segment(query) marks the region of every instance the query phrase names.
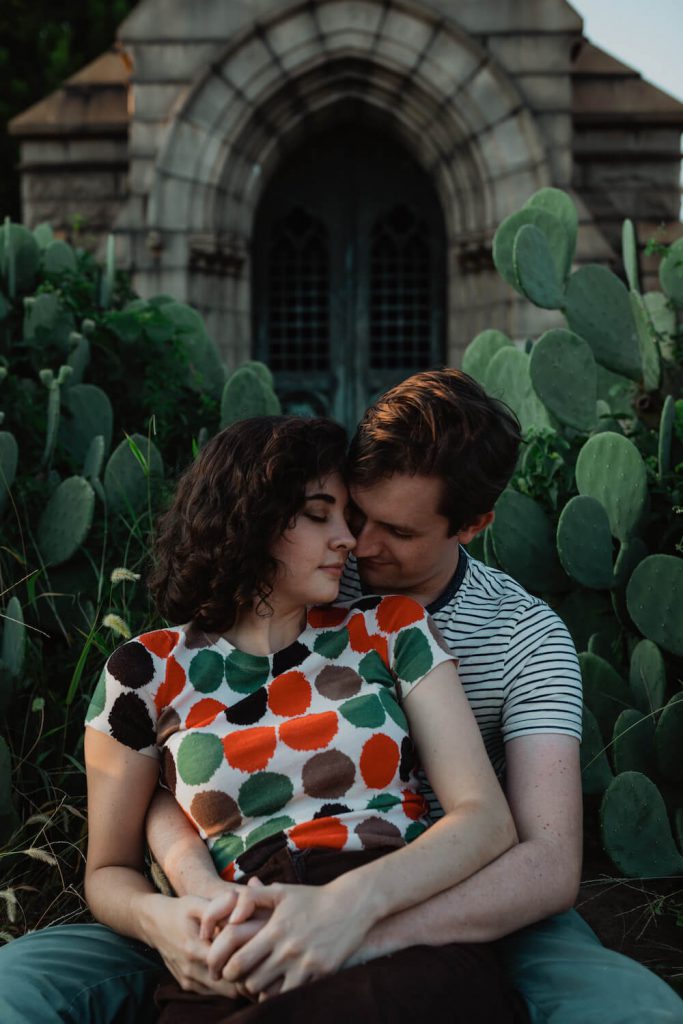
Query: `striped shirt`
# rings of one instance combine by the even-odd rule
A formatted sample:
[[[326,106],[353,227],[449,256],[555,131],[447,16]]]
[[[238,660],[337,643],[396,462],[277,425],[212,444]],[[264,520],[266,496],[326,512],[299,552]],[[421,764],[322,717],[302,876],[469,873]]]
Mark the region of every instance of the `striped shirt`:
[[[472,558],[461,548],[458,566],[451,582],[442,595],[427,608],[459,662],[458,671],[482,734],[488,754],[498,776],[505,774],[505,742],[520,736],[555,733],[581,738],[582,706],[581,675],[573,642],[564,624],[545,602],[529,594],[509,576]],[[354,559],[350,559],[342,581],[340,600],[355,599],[363,592]],[[425,782],[424,792],[434,816],[441,814],[438,803]]]

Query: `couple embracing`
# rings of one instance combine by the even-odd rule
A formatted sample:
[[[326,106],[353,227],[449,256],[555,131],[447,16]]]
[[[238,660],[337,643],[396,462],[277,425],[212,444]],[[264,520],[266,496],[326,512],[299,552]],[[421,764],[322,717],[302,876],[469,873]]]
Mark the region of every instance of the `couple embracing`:
[[[280,1022],[294,1021],[583,1022],[680,1021],[680,999],[640,965],[604,949],[573,910],[581,864],[580,730],[581,686],[575,650],[564,626],[550,609],[505,575],[470,558],[463,547],[491,522],[493,505],[514,471],[521,436],[513,415],[460,371],[418,373],[383,396],[366,413],[347,452],[343,430],[328,421],[278,417],[240,422],[212,439],[180,481],[174,500],[160,522],[150,586],[162,616],[176,625],[140,636],[113,653],[89,710],[86,733],[89,833],[86,896],[99,924],[54,927],[17,940],[0,950],[0,1019],[6,1024],[43,1021]],[[145,837],[178,895],[158,894],[143,873]]]

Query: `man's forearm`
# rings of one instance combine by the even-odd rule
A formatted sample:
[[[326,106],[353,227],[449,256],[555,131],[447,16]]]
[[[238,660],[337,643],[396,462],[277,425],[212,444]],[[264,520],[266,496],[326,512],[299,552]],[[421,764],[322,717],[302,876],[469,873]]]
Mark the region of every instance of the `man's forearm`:
[[[471,877],[421,904],[385,919],[371,929],[356,960],[370,959],[418,944],[441,945],[453,942],[480,942],[493,940],[572,906],[578,885],[578,872],[570,868],[563,872],[557,848],[538,840],[530,840],[519,844]]]

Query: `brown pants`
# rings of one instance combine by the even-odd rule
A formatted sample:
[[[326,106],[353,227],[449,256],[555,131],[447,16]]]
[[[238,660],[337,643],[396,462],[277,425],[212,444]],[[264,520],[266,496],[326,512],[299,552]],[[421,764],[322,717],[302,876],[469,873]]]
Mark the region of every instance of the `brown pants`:
[[[443,946],[416,946],[342,971],[260,1003],[184,992],[171,975],[157,989],[156,1000],[161,1010],[159,1024],[344,1024],[357,1021],[361,1024],[421,1024],[526,1024],[529,1019],[524,1002],[504,980],[492,947],[485,944],[451,944]],[[283,847],[270,855],[251,872],[263,881],[321,885],[387,852],[383,850],[348,852],[314,849],[293,855]]]

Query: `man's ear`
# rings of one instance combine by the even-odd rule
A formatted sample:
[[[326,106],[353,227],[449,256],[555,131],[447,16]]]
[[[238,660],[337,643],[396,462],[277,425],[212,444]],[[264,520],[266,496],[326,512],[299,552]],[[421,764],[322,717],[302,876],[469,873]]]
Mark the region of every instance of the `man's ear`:
[[[475,518],[472,523],[458,532],[458,539],[461,544],[466,545],[476,536],[492,523],[495,517],[495,511],[490,511]]]

